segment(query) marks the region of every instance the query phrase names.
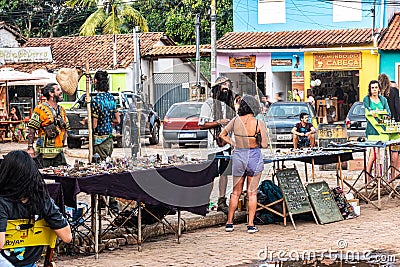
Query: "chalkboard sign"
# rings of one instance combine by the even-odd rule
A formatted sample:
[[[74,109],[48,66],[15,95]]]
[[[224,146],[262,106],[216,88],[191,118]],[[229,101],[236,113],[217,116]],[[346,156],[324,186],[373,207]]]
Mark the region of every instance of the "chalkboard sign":
[[[322,181],[323,182],[311,183],[306,186],[306,188],[309,196],[313,207],[317,217],[320,223],[323,224],[343,220],[342,216],[336,202],[333,197],[329,187],[326,182]]]
[[[277,171],[276,175],[278,182],[283,194],[287,207],[290,214],[299,214],[313,211],[305,190],[303,186],[297,170],[295,169],[284,169]]]

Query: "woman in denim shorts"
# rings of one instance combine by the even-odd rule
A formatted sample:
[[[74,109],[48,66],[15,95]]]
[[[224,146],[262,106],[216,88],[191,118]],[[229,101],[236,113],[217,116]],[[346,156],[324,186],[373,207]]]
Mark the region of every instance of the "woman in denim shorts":
[[[241,195],[245,179],[247,178],[248,208],[249,207],[248,233],[254,233],[258,231],[254,224],[254,219],[257,203],[257,190],[261,175],[264,168],[263,160],[260,147],[267,147],[267,138],[266,127],[264,122],[255,118],[260,111],[260,104],[254,97],[246,95],[242,99],[238,111],[238,116],[233,119],[220,134],[220,137],[230,144],[234,149],[232,159],[233,191],[230,198],[227,223],[226,224],[226,231],[229,232],[233,231],[233,221],[234,213],[237,208],[239,197]],[[234,132],[234,140],[229,137],[230,132]]]

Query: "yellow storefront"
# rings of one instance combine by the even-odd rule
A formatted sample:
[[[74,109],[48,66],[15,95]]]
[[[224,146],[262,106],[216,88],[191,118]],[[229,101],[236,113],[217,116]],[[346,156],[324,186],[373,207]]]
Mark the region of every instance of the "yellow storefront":
[[[356,101],[361,101],[368,94],[368,85],[370,80],[376,80],[379,73],[379,55],[376,50],[366,47],[360,47],[353,50],[347,49],[347,50],[331,48],[316,52],[317,51],[304,52],[304,59],[305,65],[304,74],[305,93],[309,87],[311,89],[316,99],[335,98],[341,98],[340,90],[344,95],[344,100],[338,102],[343,105],[344,112],[348,107],[347,99],[349,90],[352,85],[357,93]],[[342,115],[340,119],[343,119],[343,113]]]

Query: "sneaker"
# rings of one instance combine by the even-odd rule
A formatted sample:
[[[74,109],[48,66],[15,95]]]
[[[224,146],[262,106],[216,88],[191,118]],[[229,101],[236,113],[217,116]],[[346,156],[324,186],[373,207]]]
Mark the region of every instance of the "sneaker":
[[[225,230],[226,232],[230,232],[234,231],[234,227],[233,224],[226,224]]]
[[[247,226],[247,230],[249,234],[255,233],[259,231],[257,227],[255,226]]]

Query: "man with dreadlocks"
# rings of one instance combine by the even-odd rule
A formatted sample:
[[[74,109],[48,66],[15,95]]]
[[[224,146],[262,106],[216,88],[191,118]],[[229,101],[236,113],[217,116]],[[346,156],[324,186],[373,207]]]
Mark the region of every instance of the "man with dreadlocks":
[[[211,97],[206,100],[202,106],[200,116],[199,123],[200,129],[209,129],[208,138],[208,143],[209,157],[213,158],[216,156],[229,156],[231,153],[231,146],[218,137],[222,130],[236,114],[235,114],[233,93],[231,89],[231,81],[226,77],[218,77],[211,91]],[[219,194],[217,211],[223,211],[226,215],[228,212],[228,208],[226,195],[227,181],[227,176],[232,174],[232,170],[229,159],[218,159],[219,189]]]
[[[63,151],[63,147],[67,132],[70,128],[65,109],[57,103],[63,101],[62,91],[59,85],[55,83],[50,83],[42,88],[42,94],[47,100],[39,104],[34,110],[31,118],[28,124],[28,133],[27,137],[28,141],[28,147],[27,152],[33,157],[37,154],[39,161],[43,167],[66,165],[66,160]],[[33,146],[36,131],[38,131],[38,137],[36,143],[36,150]]]
[[[9,153],[5,156],[0,165],[0,266],[30,266],[35,267],[37,262],[40,258],[43,250],[43,246],[36,246],[20,248],[18,250],[2,249],[5,243],[5,234],[8,220],[29,219],[33,223],[38,220],[44,219],[55,232],[58,237],[65,242],[69,243],[72,239],[71,229],[67,221],[63,216],[58,208],[50,197],[45,183],[34,161],[26,151],[17,150]]]

